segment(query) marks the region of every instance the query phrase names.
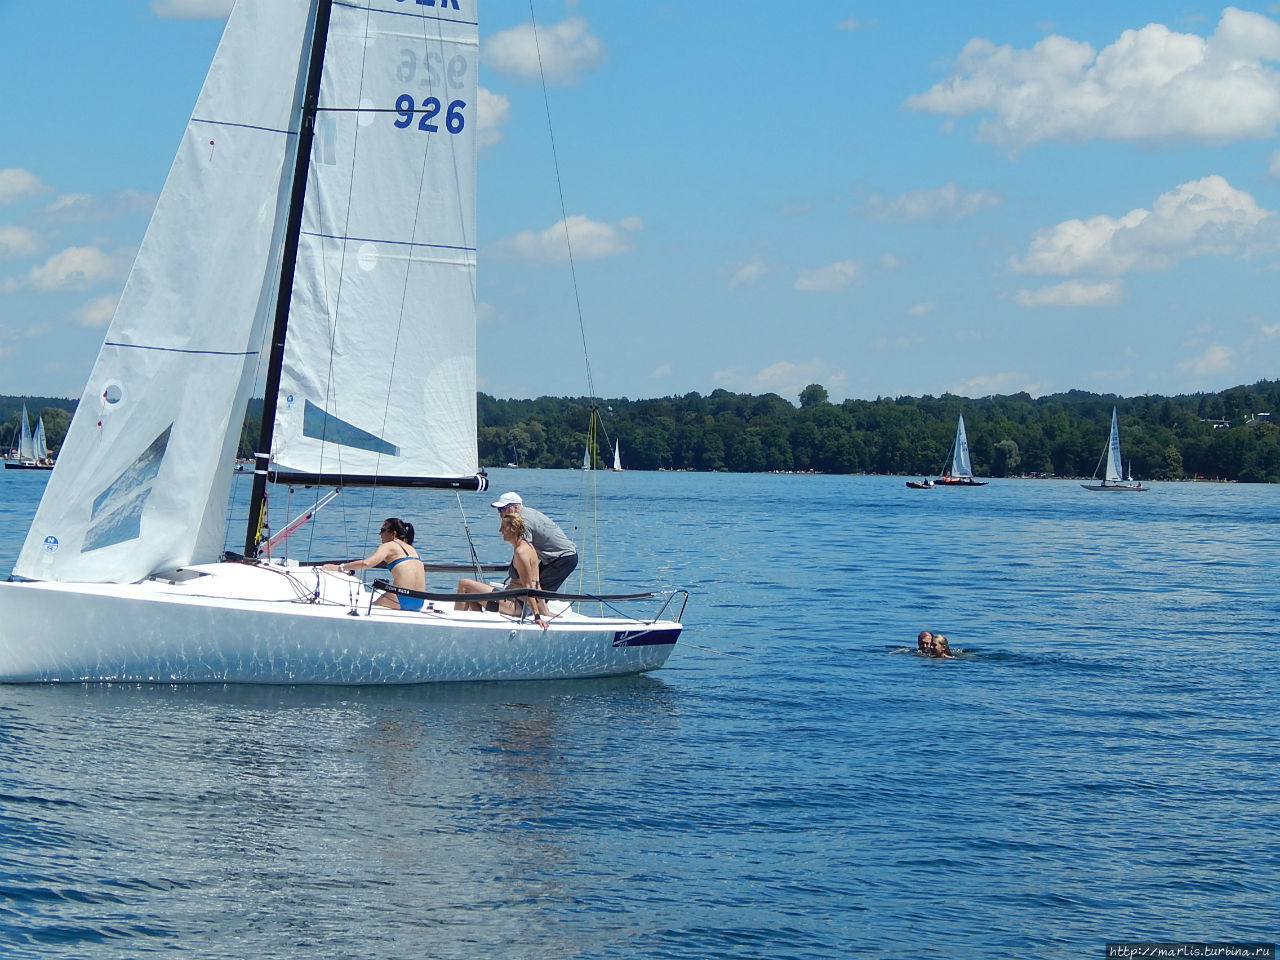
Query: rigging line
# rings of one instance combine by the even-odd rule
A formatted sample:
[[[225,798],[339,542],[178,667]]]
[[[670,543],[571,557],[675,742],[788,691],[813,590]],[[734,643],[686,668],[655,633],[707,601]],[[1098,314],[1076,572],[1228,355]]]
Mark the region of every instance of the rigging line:
[[[576,275],[576,267],[569,227],[563,187],[551,115],[551,111],[534,7],[533,0],[529,0],[530,15],[547,120],[550,144],[558,191],[563,224],[581,341],[583,349],[589,395],[591,399],[596,399],[596,394],[587,345],[580,293]]]
[[[482,566],[475,548],[469,527],[467,515],[460,496],[460,491],[454,490],[463,524],[464,531],[468,544],[476,579],[485,583]]]

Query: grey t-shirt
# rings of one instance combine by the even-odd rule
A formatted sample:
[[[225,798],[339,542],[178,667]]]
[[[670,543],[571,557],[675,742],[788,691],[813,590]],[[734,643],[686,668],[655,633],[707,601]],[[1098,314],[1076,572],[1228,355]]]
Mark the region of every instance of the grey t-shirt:
[[[548,561],[561,557],[577,553],[576,545],[569,539],[558,525],[544,514],[532,508],[522,506],[518,512],[525,524],[527,536],[538,555],[540,561]]]

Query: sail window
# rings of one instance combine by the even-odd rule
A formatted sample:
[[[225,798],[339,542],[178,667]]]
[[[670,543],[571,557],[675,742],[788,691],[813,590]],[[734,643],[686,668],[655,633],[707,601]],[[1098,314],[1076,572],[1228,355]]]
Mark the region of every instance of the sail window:
[[[364,450],[383,455],[397,457],[401,454],[399,447],[346,421],[340,419],[330,414],[308,399],[304,406],[303,435],[321,441]]]

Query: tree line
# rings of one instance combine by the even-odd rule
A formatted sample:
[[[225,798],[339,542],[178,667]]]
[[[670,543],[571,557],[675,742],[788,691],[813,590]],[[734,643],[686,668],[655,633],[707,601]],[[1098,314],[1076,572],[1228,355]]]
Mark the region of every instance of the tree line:
[[[949,460],[957,418],[964,415],[975,474],[990,477],[1037,475],[1088,477],[1094,474],[1108,435],[1112,407],[1118,409],[1124,457],[1134,477],[1151,480],[1196,478],[1280,483],[1280,423],[1280,381],[1263,381],[1214,393],[1126,398],[1077,390],[1035,398],[1025,393],[971,399],[952,395],[831,401],[827,390],[817,383],[804,388],[795,404],[776,394],[752,395],[719,390],[646,400],[542,397],[530,400],[500,400],[480,392],[477,399],[480,464],[564,469],[582,466],[585,453],[596,467],[611,465],[614,443],[620,444],[625,469],[752,472],[803,471],[844,474],[937,475]],[[0,397],[0,444],[15,436],[23,400],[32,420],[43,415],[50,449],[58,451],[76,402],[62,399]],[[259,431],[261,400],[251,401],[242,432],[240,456],[251,456]]]

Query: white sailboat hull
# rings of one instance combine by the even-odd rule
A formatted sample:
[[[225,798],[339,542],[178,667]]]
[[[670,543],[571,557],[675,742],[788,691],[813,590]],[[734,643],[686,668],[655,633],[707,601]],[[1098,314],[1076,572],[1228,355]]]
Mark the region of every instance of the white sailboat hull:
[[[309,568],[223,563],[187,568],[183,582],[154,578],[136,584],[0,583],[0,682],[86,682],[318,684],[350,685],[607,677],[641,673],[663,666],[683,628],[679,622],[586,617],[567,610],[546,629],[499,614],[452,611],[445,603],[417,613],[369,605],[370,593],[354,579]]]

